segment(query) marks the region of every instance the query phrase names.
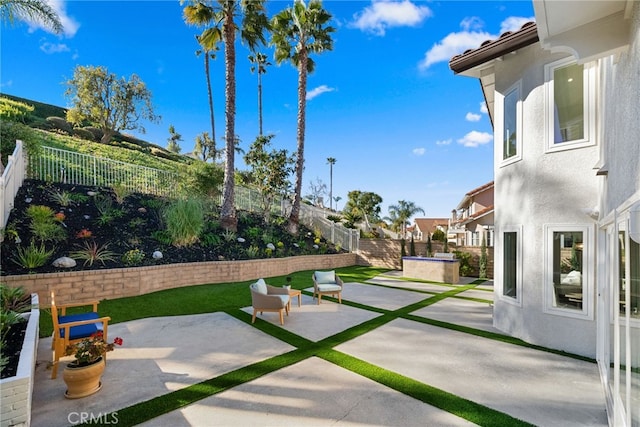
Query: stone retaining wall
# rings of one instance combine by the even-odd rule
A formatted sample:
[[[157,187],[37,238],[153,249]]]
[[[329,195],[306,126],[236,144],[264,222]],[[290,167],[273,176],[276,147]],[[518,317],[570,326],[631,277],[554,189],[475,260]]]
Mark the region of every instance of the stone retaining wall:
[[[23,286],[26,293],[39,293],[41,304],[50,305],[50,291],[55,291],[58,304],[134,296],[166,289],[202,284],[238,282],[284,275],[299,271],[312,270],[325,270],[356,265],[356,253],[334,255],[312,255],[282,258],[235,261],[220,261],[193,263],[171,264],[156,266],[43,274],[12,276],[3,276],[0,280],[13,287]]]

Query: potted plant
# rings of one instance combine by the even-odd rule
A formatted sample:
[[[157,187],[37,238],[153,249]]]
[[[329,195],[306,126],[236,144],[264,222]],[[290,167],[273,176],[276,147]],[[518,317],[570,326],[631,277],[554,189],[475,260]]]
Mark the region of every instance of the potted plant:
[[[292,278],[289,276],[287,276],[286,279],[287,284],[283,286],[285,289],[290,290],[291,288],[291,284]]]
[[[72,362],[68,363],[63,372],[63,378],[67,386],[66,397],[71,399],[85,397],[90,395],[100,390],[102,385],[100,380],[105,367],[105,352],[112,351],[116,345],[122,345],[122,338],[116,337],[112,343],[105,343],[102,330],[91,336],[75,343],[69,345],[66,350],[65,355],[73,355],[76,359]]]

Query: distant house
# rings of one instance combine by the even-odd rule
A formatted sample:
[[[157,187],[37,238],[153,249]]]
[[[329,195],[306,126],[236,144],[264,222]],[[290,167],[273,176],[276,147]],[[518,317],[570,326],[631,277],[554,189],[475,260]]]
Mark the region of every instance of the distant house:
[[[484,237],[487,246],[493,246],[494,238],[494,182],[492,181],[466,193],[462,200],[452,212],[452,216],[448,222],[448,237],[449,241],[454,243],[458,246],[481,246]]]
[[[640,426],[640,417],[640,121],[640,1],[571,1],[533,0],[536,21],[524,25],[519,31],[507,32],[449,60],[454,73],[479,79],[494,129],[495,220],[495,274],[493,324],[499,330],[532,343],[597,359],[605,392],[610,426]]]
[[[433,234],[436,230],[440,230],[446,233],[448,225],[448,218],[415,218],[413,226],[407,227],[407,232],[411,234],[416,241],[427,241],[428,236],[433,236]]]

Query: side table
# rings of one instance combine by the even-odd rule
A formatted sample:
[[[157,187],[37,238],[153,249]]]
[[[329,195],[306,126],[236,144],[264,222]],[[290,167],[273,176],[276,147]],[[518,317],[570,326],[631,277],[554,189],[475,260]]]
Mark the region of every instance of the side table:
[[[301,307],[301,296],[302,292],[301,290],[293,289],[288,290],[290,298],[289,303],[289,310],[291,306],[291,299],[296,296],[298,297],[298,307]]]

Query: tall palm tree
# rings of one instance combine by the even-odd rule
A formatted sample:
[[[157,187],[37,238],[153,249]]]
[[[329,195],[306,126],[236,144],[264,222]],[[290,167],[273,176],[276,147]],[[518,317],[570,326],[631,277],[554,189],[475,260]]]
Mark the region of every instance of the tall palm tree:
[[[215,53],[218,49],[219,38],[208,36],[212,32],[216,31],[211,28],[215,26],[214,16],[215,17],[213,8],[202,1],[193,0],[190,4],[185,7],[183,11],[183,16],[186,23],[200,27],[209,27],[204,29],[202,34],[195,36],[202,49],[196,51],[197,56],[203,53],[204,59],[205,74],[207,85],[211,127],[211,140],[213,143],[213,152],[215,152],[215,130],[214,107],[210,74],[210,59],[215,59]]]
[[[391,217],[396,217],[402,226],[402,237],[404,238],[406,235],[406,226],[408,219],[417,213],[421,211],[423,215],[426,212],[420,207],[416,206],[414,202],[400,200],[397,205],[390,205],[389,210]]]
[[[266,73],[266,67],[272,64],[267,60],[267,56],[264,54],[259,52],[254,55],[249,55],[248,58],[251,63],[256,65],[251,65],[251,71],[252,73],[257,71],[258,79],[258,97],[259,119],[259,136],[263,136],[263,126],[262,103],[262,87],[261,76]]]
[[[59,17],[53,8],[44,0],[0,0],[0,14],[2,21],[12,24],[17,20],[22,20],[38,22],[48,27],[57,34],[61,33],[64,29]]]
[[[218,0],[214,2],[202,0],[191,0],[194,5],[202,4],[211,8],[213,26],[208,28],[200,35],[199,40],[202,46],[214,46],[221,41],[224,45],[225,69],[225,160],[222,201],[220,220],[222,228],[232,231],[237,231],[237,220],[235,208],[235,143],[237,139],[235,132],[236,88],[235,70],[236,58],[235,44],[236,40],[236,33],[239,32],[241,39],[251,51],[255,51],[258,45],[267,43],[263,32],[269,28],[269,22],[265,13],[265,0]],[[243,17],[239,27],[236,22],[237,17]]]
[[[333,166],[336,162],[336,159],[332,157],[327,157],[327,162],[330,166],[330,187],[329,191],[330,207],[330,211],[332,208],[332,200],[333,202],[332,190],[333,184],[332,186],[333,178],[332,180],[333,172]]]
[[[275,47],[275,57],[276,63],[280,64],[285,61],[290,61],[298,69],[298,98],[297,131],[296,177],[294,199],[287,226],[289,232],[294,234],[298,232],[304,162],[304,150],[306,119],[306,97],[307,75],[314,70],[314,61],[308,56],[313,53],[320,53],[332,49],[333,43],[330,34],[336,30],[327,24],[332,17],[327,11],[323,9],[321,0],[311,0],[307,7],[303,0],[295,0],[293,6],[286,9],[274,16],[271,22],[272,28],[272,43]]]

